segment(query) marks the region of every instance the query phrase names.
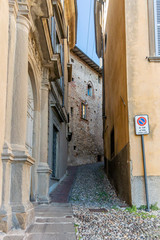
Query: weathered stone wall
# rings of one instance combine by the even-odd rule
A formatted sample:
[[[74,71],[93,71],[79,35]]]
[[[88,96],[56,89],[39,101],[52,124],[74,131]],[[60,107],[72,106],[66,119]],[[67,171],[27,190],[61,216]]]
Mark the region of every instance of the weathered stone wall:
[[[102,124],[102,79],[98,80],[99,78],[97,73],[89,67],[76,56],[72,52],[71,56],[72,70],[73,81],[69,83],[69,100],[70,132],[72,132],[72,139],[69,143],[69,155],[68,164],[73,165],[83,164],[95,162],[97,161],[98,155],[103,156]],[[81,114],[81,103],[86,101],[87,116],[87,120],[82,119]],[[88,97],[88,84],[91,84],[92,88],[93,95]]]
[[[0,143],[0,156],[1,156],[4,139],[5,127],[5,115],[6,97],[7,77],[7,67],[8,47],[8,24],[9,14],[8,5],[8,1],[4,0],[3,0],[1,1],[0,2],[0,51],[1,55],[0,60],[0,91],[1,89],[0,98]],[[0,203],[1,205],[1,201],[2,175],[2,163],[0,159]]]

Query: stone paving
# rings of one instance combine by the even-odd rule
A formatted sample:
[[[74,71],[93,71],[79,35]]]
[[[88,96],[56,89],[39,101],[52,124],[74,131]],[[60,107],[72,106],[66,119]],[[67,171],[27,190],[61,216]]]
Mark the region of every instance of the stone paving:
[[[63,181],[61,182],[60,183],[56,189],[50,194],[51,200],[51,202],[66,203],[69,201],[69,195],[73,184],[75,179],[78,168],[79,167],[72,166],[74,167],[68,167],[67,170],[67,174]]]
[[[0,233],[0,240],[106,240],[104,239],[113,240],[133,240],[131,239],[137,240],[144,239],[149,240],[160,239],[160,212],[159,210],[148,213],[142,210],[139,210],[135,207],[129,208],[125,202],[118,198],[114,189],[108,180],[104,172],[102,163],[98,163],[94,164],[91,164],[79,166],[78,169],[74,167],[69,168],[69,171],[66,177],[52,193],[51,198],[52,203],[48,205],[35,205],[35,223],[31,225],[26,231],[18,230],[13,230],[7,235]],[[74,185],[72,185],[74,180]]]
[[[160,239],[160,210],[152,211],[148,213],[143,210],[139,210],[134,205],[132,208],[128,207],[126,203],[117,197],[116,193],[105,175],[102,163],[97,163],[95,164],[85,165],[79,167],[77,175],[72,192],[70,196],[70,201],[72,204],[73,208],[75,225],[76,229],[76,234],[77,240],[122,240],[133,240],[131,239],[137,240],[144,239],[149,240]],[[156,210],[156,204],[151,208]]]

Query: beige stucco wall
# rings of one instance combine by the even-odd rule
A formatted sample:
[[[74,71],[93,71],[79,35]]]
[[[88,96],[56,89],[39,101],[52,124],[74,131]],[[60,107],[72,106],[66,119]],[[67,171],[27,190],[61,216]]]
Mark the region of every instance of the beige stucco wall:
[[[8,1],[4,0],[0,1],[0,51],[1,55],[0,60],[0,103],[0,148],[0,154],[1,156],[4,139],[5,121],[5,112],[6,100],[6,96],[7,76],[7,66],[8,46],[8,22],[9,18],[8,11]],[[2,163],[0,159],[0,205],[1,203],[1,198],[2,178],[1,180],[2,174]]]
[[[107,45],[104,54],[104,63],[105,85],[105,112],[106,116],[104,137],[105,143],[105,156],[107,159],[111,159],[110,142],[110,134],[113,127],[114,127],[115,143],[115,156],[125,147],[128,142],[128,119],[127,96],[126,74],[125,39],[125,34],[124,11],[124,1],[115,0],[109,2],[109,8],[106,28],[107,40]]]
[[[134,122],[134,116],[138,114],[148,114],[150,123],[150,134],[144,137],[145,143],[145,147],[147,167],[147,171],[148,175],[152,176],[156,176],[160,175],[160,163],[159,159],[160,153],[160,142],[159,138],[160,134],[160,79],[160,63],[152,62],[148,62],[145,56],[149,56],[149,37],[148,14],[148,8],[146,0],[138,0],[134,1],[126,0],[126,4],[125,8],[126,14],[126,38],[127,60],[127,74],[128,96],[129,119],[130,147],[130,158],[132,162],[132,176],[142,176],[143,174],[142,152],[141,147],[141,137],[135,135]]]

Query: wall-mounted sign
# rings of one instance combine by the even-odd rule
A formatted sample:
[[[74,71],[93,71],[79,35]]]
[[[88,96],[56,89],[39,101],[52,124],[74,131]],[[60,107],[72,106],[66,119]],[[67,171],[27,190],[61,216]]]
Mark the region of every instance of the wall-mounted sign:
[[[135,125],[136,135],[145,135],[149,134],[149,119],[148,115],[144,115],[146,114],[142,115],[136,115],[135,118]]]

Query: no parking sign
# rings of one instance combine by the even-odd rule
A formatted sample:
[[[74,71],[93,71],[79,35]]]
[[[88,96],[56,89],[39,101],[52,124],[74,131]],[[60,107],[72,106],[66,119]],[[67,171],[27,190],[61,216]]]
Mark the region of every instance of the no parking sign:
[[[149,133],[149,119],[148,115],[136,115],[135,118],[135,125],[136,135],[141,135],[142,145],[143,159],[144,171],[145,185],[146,197],[147,209],[145,210],[150,211],[149,202],[148,186],[147,182],[147,178],[146,163],[145,157],[144,140],[144,135],[150,134]]]
[[[135,123],[136,135],[145,135],[149,134],[149,119],[148,115],[136,115],[135,118]]]

